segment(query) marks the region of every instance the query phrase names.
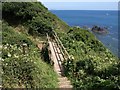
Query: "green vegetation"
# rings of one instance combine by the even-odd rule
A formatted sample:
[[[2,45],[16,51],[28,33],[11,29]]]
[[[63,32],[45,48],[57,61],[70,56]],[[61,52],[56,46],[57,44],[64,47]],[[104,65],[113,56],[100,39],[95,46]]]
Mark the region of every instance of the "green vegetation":
[[[32,3],[28,2],[30,3],[22,2],[23,3],[17,2],[13,2],[15,3],[3,3],[3,19],[7,21],[9,24],[13,26],[13,25],[16,26],[20,24],[24,24],[22,25],[29,27],[28,29],[28,33],[34,36],[38,35],[40,36],[47,33],[52,33],[50,32],[54,29],[60,31],[67,31],[69,28],[69,26],[65,23],[59,19],[54,15],[48,11],[48,9],[43,6],[40,2]]]
[[[93,34],[86,30],[81,29],[76,27],[69,27],[66,23],[62,21],[50,12],[41,3],[35,2],[13,2],[6,3],[3,3],[3,22],[3,33],[2,31],[3,37],[3,52],[2,56],[3,70],[2,74],[3,80],[3,87],[12,87],[17,88],[24,87],[31,88],[29,87],[36,88],[40,87],[45,88],[53,88],[57,87],[57,77],[55,73],[50,65],[50,61],[48,57],[48,53],[47,49],[41,51],[40,52],[36,46],[37,43],[38,45],[39,40],[46,40],[46,34],[47,32],[50,36],[51,35],[53,30],[55,30],[66,48],[68,52],[75,59],[71,59],[63,62],[63,65],[65,69],[65,74],[72,82],[75,88],[79,88],[82,90],[116,90],[120,89],[120,63],[118,59],[99,41],[97,40]],[[25,49],[23,46],[24,42],[25,44],[26,42],[27,46]],[[7,22],[8,24],[5,23]]]
[[[79,28],[73,27],[75,28],[71,28],[71,29],[68,33],[64,33],[60,34],[59,35],[63,43],[70,55],[73,55],[74,59],[71,59],[63,62],[63,63],[65,70],[65,75],[69,77],[69,78],[72,82],[75,88],[79,88],[82,90],[116,90],[120,89],[120,69],[120,63],[118,59],[114,56],[113,56],[109,50],[105,48],[103,44],[96,39],[93,34],[86,30],[83,30]]]
[[[3,23],[3,37],[2,60],[3,67],[2,78],[3,87],[6,88],[53,88],[57,87],[57,76],[55,72],[53,71],[52,67],[44,62],[40,56],[41,56],[41,52],[39,50],[35,45],[34,42],[27,38],[29,37],[21,33],[14,31],[14,29],[6,24]],[[24,48],[23,44],[26,43],[27,45],[24,50],[23,48]]]
[[[44,52],[39,50],[37,47],[36,47],[40,40],[47,40],[45,39],[45,30],[47,29],[48,31],[46,31],[47,32],[49,32],[50,27],[47,20],[44,20],[44,15],[42,16],[47,10],[41,3],[30,3],[10,2],[12,3],[5,2],[7,3],[3,3],[3,11],[2,30],[2,41],[3,45],[2,46],[2,67],[3,71],[1,72],[2,74],[2,86],[5,88],[56,88],[58,87],[57,82],[58,84],[57,75],[54,71],[52,65],[51,67],[49,59],[50,58],[46,57],[47,50],[43,48]],[[43,22],[42,23],[41,18],[43,18]],[[32,32],[31,34],[32,30],[34,30],[33,33]],[[38,15],[40,15],[41,13],[41,16]]]

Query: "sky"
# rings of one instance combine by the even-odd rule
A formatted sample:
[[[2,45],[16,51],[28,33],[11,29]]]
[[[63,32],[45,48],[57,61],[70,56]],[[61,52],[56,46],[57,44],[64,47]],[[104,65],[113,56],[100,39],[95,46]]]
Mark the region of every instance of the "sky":
[[[52,1],[48,0],[39,0],[50,10],[118,10],[118,0],[95,0],[97,1],[93,0],[88,0],[90,1],[86,0],[83,1],[85,2],[81,2],[84,0],[81,1],[82,0],[68,0],[70,1],[66,0],[55,0],[57,1],[53,0],[55,1],[51,0]]]

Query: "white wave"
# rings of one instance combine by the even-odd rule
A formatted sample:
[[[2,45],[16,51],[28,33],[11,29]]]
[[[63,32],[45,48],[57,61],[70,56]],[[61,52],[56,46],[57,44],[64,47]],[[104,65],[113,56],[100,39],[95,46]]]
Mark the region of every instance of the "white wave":
[[[113,40],[118,41],[118,39],[116,38],[112,38]]]

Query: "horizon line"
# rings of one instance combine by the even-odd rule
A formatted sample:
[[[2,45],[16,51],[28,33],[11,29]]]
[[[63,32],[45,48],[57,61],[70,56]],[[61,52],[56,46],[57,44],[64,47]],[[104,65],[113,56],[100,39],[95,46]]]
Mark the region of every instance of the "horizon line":
[[[47,9],[50,10],[82,10],[80,9]],[[120,9],[115,10],[117,9],[113,9],[109,10],[110,9],[106,10],[100,9],[102,10],[98,9],[99,11],[103,10],[101,11],[118,11]],[[87,9],[83,9],[86,10],[87,10]],[[94,10],[93,8],[92,10]],[[90,9],[88,9],[88,10],[89,10]],[[97,10],[97,9],[96,8],[96,10]]]

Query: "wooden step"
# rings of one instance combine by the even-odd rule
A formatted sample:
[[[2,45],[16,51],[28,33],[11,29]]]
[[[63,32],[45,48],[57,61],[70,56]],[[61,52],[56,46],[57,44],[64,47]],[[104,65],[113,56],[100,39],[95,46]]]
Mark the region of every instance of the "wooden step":
[[[59,82],[57,83],[61,86],[62,85],[71,85],[71,82],[69,81],[61,81],[63,82]]]
[[[71,85],[70,79],[69,81],[67,77],[64,77],[63,71],[62,62],[64,59],[64,55],[63,57],[64,53],[63,55],[60,49],[56,43],[54,42],[50,42],[50,45],[49,45],[52,53],[51,54],[53,58],[54,64],[54,69],[55,71],[58,75],[58,82],[59,88],[62,88],[62,90],[65,88],[65,90],[68,88],[69,88],[69,90],[74,87]]]
[[[73,88],[73,86],[71,85],[63,85],[59,86],[59,88]]]
[[[59,55],[61,59],[62,62],[64,59],[62,54],[60,52]]]
[[[73,88],[60,88],[57,90],[73,90]]]
[[[68,80],[67,77],[59,77],[58,80],[61,81],[67,81]]]

